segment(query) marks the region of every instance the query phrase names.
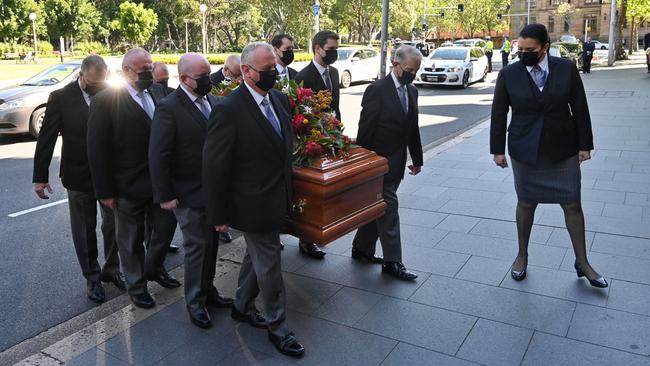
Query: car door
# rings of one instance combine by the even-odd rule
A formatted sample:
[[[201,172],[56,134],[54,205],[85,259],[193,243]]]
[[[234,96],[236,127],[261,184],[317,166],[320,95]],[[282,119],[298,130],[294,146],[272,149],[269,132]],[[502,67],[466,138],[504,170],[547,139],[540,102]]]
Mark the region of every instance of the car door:
[[[377,78],[378,74],[379,74],[380,62],[378,53],[375,50],[367,49],[363,51],[365,57],[364,62],[365,70],[367,71],[366,76],[367,79],[373,79]]]
[[[478,53],[477,54],[478,49],[476,48],[471,48],[469,53],[470,55],[470,62],[472,66],[472,70],[470,72],[470,82],[476,80],[477,78],[477,72],[479,68],[478,62],[480,57]]]
[[[363,63],[364,61],[363,51],[359,50],[354,53],[350,59],[350,63],[351,81],[354,82],[364,79],[366,71]]]

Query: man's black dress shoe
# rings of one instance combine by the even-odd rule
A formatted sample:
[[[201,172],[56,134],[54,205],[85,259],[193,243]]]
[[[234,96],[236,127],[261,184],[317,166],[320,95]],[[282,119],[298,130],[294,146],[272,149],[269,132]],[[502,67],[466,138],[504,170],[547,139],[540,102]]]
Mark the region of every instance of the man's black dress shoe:
[[[233,239],[230,233],[228,232],[220,232],[219,235],[219,241],[225,243],[229,243],[233,241]]]
[[[171,245],[171,243],[168,249],[168,252],[171,253],[177,253],[180,249],[180,247],[175,245]]]
[[[165,271],[154,275],[150,275],[146,277],[150,281],[155,282],[165,288],[176,288],[181,286],[181,283]]]
[[[369,255],[359,250],[353,248],[352,251],[352,258],[356,260],[366,261],[370,263],[377,264],[381,264],[383,263],[383,259],[375,256],[373,255]]]
[[[125,282],[122,278],[121,274],[116,274],[112,275],[108,275],[102,276],[100,278],[101,282],[110,283],[111,283],[116,287],[121,290],[124,291],[126,290]]]
[[[155,306],[155,302],[148,292],[143,293],[135,295],[131,295],[130,298],[133,304],[138,307],[143,308],[151,308]]]
[[[299,242],[299,252],[311,258],[318,259],[322,259],[325,255],[326,253],[313,243],[308,243],[301,240]]]
[[[408,271],[402,263],[396,262],[385,262],[382,267],[382,272],[387,273],[401,280],[407,280],[407,281],[416,279],[418,276],[413,273]]]
[[[197,326],[205,329],[211,327],[212,323],[208,311],[203,307],[193,307],[187,306],[188,314],[192,323]]]
[[[242,322],[247,322],[252,326],[256,328],[267,328],[266,318],[256,309],[252,314],[248,315],[240,312],[233,306],[231,312],[231,318],[237,321]]]
[[[89,281],[87,284],[87,298],[96,303],[103,303],[106,299],[105,295],[105,291],[100,282]]]
[[[220,296],[218,293],[212,293],[208,294],[206,302],[206,306],[216,308],[230,308],[233,304],[233,299]]]
[[[293,333],[290,333],[283,337],[275,335],[270,332],[269,331],[268,335],[270,342],[275,346],[278,351],[285,355],[293,357],[299,357],[303,355],[305,351],[304,347],[298,342]]]

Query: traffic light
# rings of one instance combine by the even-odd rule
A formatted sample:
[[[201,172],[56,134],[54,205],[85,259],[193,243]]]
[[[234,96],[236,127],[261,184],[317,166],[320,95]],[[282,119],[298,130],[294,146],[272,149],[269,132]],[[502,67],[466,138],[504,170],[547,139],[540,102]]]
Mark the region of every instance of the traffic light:
[[[502,14],[498,13],[500,14],[497,14],[497,19],[500,20],[502,19]]]
[[[458,4],[458,8],[457,6],[458,12],[462,13],[464,10],[464,4],[460,3],[462,4]]]
[[[506,8],[506,12],[509,12],[510,10],[510,5],[507,5]]]
[[[425,33],[428,29],[428,27],[427,23],[422,23],[422,29]]]
[[[440,12],[439,16],[442,18],[444,18],[445,14],[444,12]]]

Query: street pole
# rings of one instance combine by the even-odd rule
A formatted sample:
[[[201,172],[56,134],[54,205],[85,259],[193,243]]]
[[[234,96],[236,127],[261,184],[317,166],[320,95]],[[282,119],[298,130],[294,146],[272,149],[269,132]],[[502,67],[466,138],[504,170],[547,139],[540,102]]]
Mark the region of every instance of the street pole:
[[[320,7],[319,0],[315,0],[315,7],[318,7],[318,12],[315,12],[315,31],[317,34],[320,30]]]
[[[526,23],[527,25],[530,24],[530,12],[531,4],[531,0],[527,0],[527,21]]]
[[[36,25],[35,21],[37,17],[36,13],[33,12],[29,14],[29,19],[32,20],[33,26],[33,36],[34,48],[35,52],[34,59],[36,61],[38,61],[38,47],[37,42]]]
[[[64,62],[65,44],[64,37],[61,36],[60,39],[60,58],[62,63]]]
[[[584,40],[585,45],[587,42],[588,34],[588,30],[589,18],[585,18],[585,25]]]
[[[189,53],[189,49],[188,34],[188,19],[184,19],[185,23],[185,52],[188,53]]]
[[[207,43],[206,36],[207,38],[206,29],[206,17],[207,5],[201,3],[200,8],[199,8],[202,14],[202,42],[203,54],[207,56]]]
[[[608,66],[613,66],[615,59],[616,50],[615,49],[615,44],[616,30],[617,18],[616,14],[617,6],[617,0],[612,0],[611,5],[610,22],[608,48]]]
[[[423,10],[422,25],[427,24],[427,0],[423,0]],[[426,39],[426,32],[425,30],[425,34],[424,38]]]
[[[383,0],[382,9],[382,30],[381,39],[380,76],[383,78],[386,74],[386,66],[388,46],[388,33],[389,11],[389,0]]]

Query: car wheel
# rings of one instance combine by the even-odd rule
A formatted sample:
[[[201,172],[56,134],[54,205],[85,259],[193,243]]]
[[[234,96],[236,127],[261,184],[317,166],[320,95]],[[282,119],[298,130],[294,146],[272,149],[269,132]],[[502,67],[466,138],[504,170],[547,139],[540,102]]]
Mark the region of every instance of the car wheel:
[[[43,122],[45,113],[45,107],[43,107],[36,109],[32,114],[30,120],[30,127],[29,131],[31,135],[35,138],[38,138]]]
[[[350,72],[346,70],[346,71],[343,72],[341,78],[341,88],[347,88],[350,86],[351,82],[351,76]]]
[[[470,71],[466,70],[463,77],[463,81],[462,88],[464,89],[468,87],[469,85],[469,72]]]
[[[605,46],[601,46],[600,50],[601,48],[601,50],[605,50],[608,48]]]

